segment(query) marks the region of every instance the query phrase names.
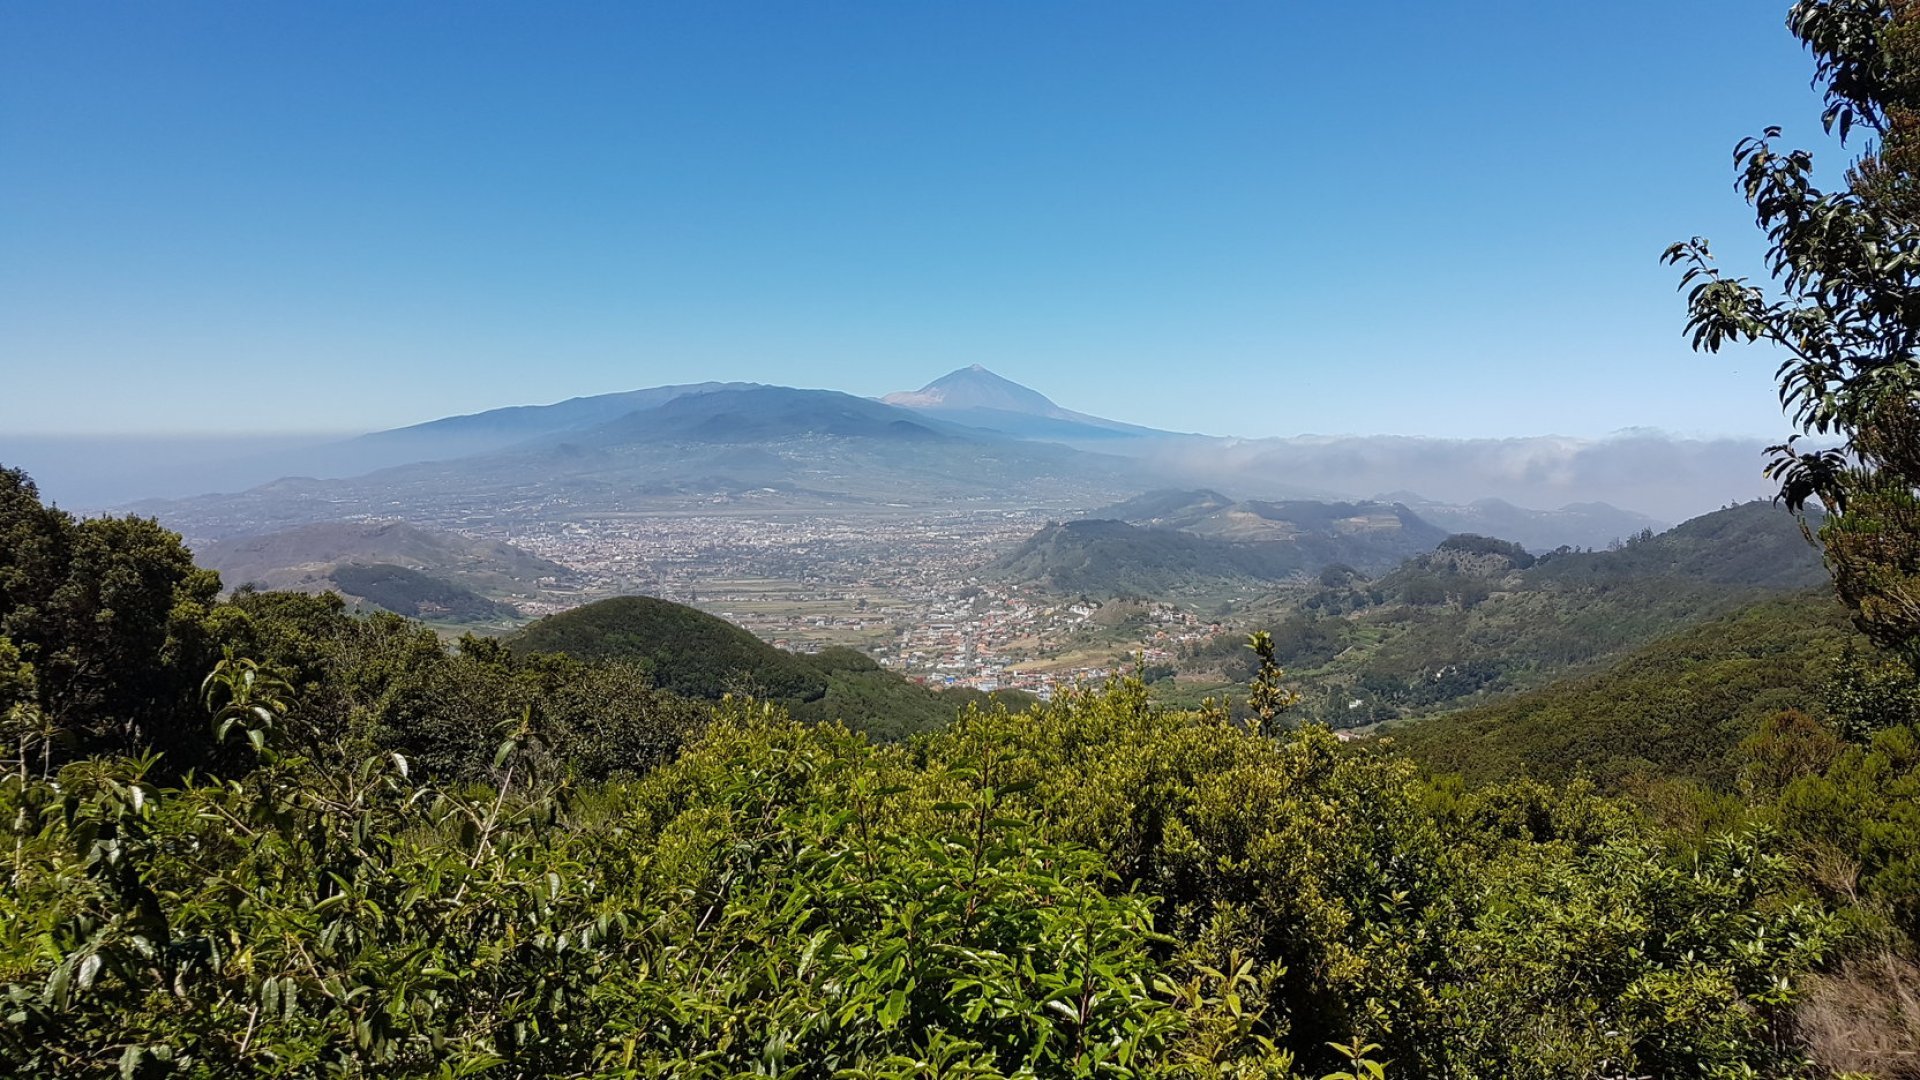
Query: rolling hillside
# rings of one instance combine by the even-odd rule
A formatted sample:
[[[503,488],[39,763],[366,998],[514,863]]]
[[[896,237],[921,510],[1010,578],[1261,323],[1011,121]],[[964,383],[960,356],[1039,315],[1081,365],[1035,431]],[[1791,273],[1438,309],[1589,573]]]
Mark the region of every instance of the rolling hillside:
[[[652,597],[630,596],[600,601],[534,621],[506,640],[516,654],[557,653],[588,661],[623,660],[642,663],[658,688],[689,698],[715,700],[729,693],[748,693],[778,701],[799,719],[841,721],[878,739],[897,739],[944,725],[967,706],[1001,699],[1016,709],[1031,699],[1019,694],[990,695],[968,690],[930,690],[885,669],[855,650],[834,647],[815,654],[795,654],[771,646],[745,630],[693,608]]]
[[[1036,583],[1059,592],[1104,596],[1132,595],[1158,597],[1260,587],[1313,575],[1336,563],[1377,572],[1444,539],[1445,534],[1402,507],[1368,503],[1330,503],[1306,501],[1232,503],[1209,491],[1182,498],[1143,497],[1099,513],[1125,512],[1141,519],[1145,524],[1096,517],[1047,526],[987,569],[1001,580]]]
[[[1609,664],[1631,651],[1703,621],[1723,617],[1769,600],[1819,587],[1825,579],[1819,552],[1803,538],[1793,517],[1763,501],[1717,511],[1660,534],[1640,536],[1612,551],[1533,556],[1488,538],[1457,537],[1375,579],[1330,572],[1314,591],[1267,614],[1263,623],[1284,646],[1280,659],[1292,667],[1304,694],[1302,714],[1345,728],[1460,708]],[[1238,637],[1228,636],[1215,647],[1193,650],[1182,667],[1194,680],[1211,671],[1226,679],[1245,676]]]
[[[1459,773],[1476,782],[1524,776],[1557,783],[1585,775],[1610,788],[1643,779],[1686,778],[1731,790],[1740,768],[1739,744],[1767,717],[1786,708],[1821,714],[1823,684],[1835,660],[1850,645],[1865,647],[1837,599],[1813,591],[1774,599],[1698,624],[1646,644],[1599,673],[1560,681],[1483,706],[1392,727],[1389,731],[1410,754],[1441,771]]]
[[[349,597],[396,613],[438,621],[462,622],[517,618],[514,601],[565,593],[580,584],[581,575],[567,567],[508,544],[395,521],[325,521],[276,532],[201,544],[196,551],[196,562],[219,572],[228,587],[250,584],[263,588],[308,591],[336,589]]]

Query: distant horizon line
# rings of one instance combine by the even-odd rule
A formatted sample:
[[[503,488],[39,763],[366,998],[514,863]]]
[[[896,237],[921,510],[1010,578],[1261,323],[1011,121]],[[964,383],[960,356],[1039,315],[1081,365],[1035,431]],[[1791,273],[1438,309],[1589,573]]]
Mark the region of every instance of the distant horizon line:
[[[1565,440],[1594,443],[1640,437],[1689,442],[1719,442],[1784,441],[1780,433],[1689,433],[1648,426],[1629,426],[1594,436],[1547,431],[1521,435],[1451,435],[1386,431],[1252,435],[1168,432],[1172,435],[1245,442],[1403,438],[1445,442],[1504,442],[1538,440]],[[224,432],[163,430],[114,431],[35,430],[0,432],[0,448],[8,443],[33,441],[110,443],[115,442],[250,442],[273,441],[297,442],[341,440],[400,430],[457,416],[479,415],[471,413],[448,415],[385,428],[276,430]]]
[[[384,427],[279,429],[214,432],[183,430],[158,430],[97,432],[48,429],[0,432],[0,442],[28,439],[103,443],[115,441],[146,442],[195,440],[207,443],[278,440],[291,443],[350,439],[512,409],[542,409],[579,401],[673,387],[730,384],[761,389],[785,389],[838,393],[883,405],[891,394],[918,393],[942,381],[966,373],[983,373],[1053,401],[1048,395],[977,363],[947,371],[914,391],[891,391],[881,395],[867,395],[828,386],[796,386],[722,377],[568,395],[543,402],[510,402],[459,412],[450,412]],[[1599,435],[1579,435],[1550,432],[1515,435],[1440,435],[1400,432],[1342,433],[1302,432],[1291,434],[1249,435],[1175,431],[1136,421],[1122,422],[1172,435],[1239,441],[1407,438],[1454,442],[1539,440],[1547,439],[1595,442],[1637,437],[1708,443],[1781,440],[1778,434],[1733,433],[1691,434],[1646,425],[1627,425]]]

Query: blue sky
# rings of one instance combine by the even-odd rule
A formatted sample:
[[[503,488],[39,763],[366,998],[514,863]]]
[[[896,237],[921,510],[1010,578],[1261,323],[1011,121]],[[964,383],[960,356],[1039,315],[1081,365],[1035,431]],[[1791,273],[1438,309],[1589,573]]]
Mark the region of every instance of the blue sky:
[[[708,378],[824,386],[877,396],[977,361],[1081,410],[1157,426],[1222,433],[1600,434],[1633,426],[1696,434],[1782,433],[1764,352],[1697,358],[1686,349],[1665,243],[1704,232],[1738,269],[1758,254],[1750,218],[1729,184],[1732,143],[1770,122],[1822,150],[1808,60],[1782,28],[1785,2],[1478,3],[766,2],[746,4],[16,3],[0,8],[0,433],[368,430],[489,407]]]

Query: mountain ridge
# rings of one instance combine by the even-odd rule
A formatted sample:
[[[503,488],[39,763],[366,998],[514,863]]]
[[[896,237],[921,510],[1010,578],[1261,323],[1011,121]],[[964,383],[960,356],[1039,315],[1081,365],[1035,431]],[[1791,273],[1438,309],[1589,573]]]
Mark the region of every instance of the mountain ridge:
[[[320,521],[288,529],[224,539],[196,547],[196,563],[219,573],[229,589],[245,585],[313,592],[331,589],[408,616],[430,616],[439,609],[458,610],[479,617],[503,617],[515,613],[514,604],[544,595],[549,590],[575,588],[584,577],[571,568],[507,544],[395,520]],[[437,594],[434,611],[420,608],[417,600]],[[382,601],[382,597],[405,597],[404,609]]]
[[[1044,527],[987,568],[990,574],[1012,582],[1040,584],[1059,592],[1106,596],[1131,595],[1159,596],[1224,589],[1255,589],[1310,576],[1336,564],[1379,571],[1443,541],[1447,534],[1401,506],[1369,503],[1294,502],[1229,503],[1250,521],[1215,522],[1217,514],[1192,517],[1163,517],[1147,525],[1095,515]],[[1211,532],[1195,531],[1210,524],[1218,526]]]
[[[222,494],[115,504],[122,509],[165,515],[201,540],[407,506],[409,516],[435,524],[461,521],[459,506],[561,506],[615,512],[763,504],[786,512],[880,505],[1042,506],[1077,512],[1147,486],[1210,488],[1257,500],[1354,501],[1381,490],[1418,490],[1430,496],[1411,506],[1445,529],[1504,536],[1536,550],[1598,546],[1661,521],[1604,504],[1608,499],[1671,507],[1692,502],[1681,488],[1743,493],[1720,478],[1734,469],[1750,483],[1759,444],[1666,442],[1639,435],[1624,441],[1561,439],[1434,440],[1409,436],[1234,439],[1159,431],[1075,412],[977,365],[877,400],[832,391],[715,381],[665,386],[445,417],[279,458],[261,482]],[[839,418],[799,422],[732,404],[833,394]],[[754,462],[718,458],[722,446],[758,455]],[[1557,511],[1512,511],[1514,504],[1561,506]]]
[[[893,392],[879,399],[886,404],[910,409],[956,423],[1018,437],[1067,442],[1107,442],[1130,439],[1186,438],[1175,433],[1111,420],[1063,408],[1041,393],[999,375],[976,363],[935,379],[918,390]]]

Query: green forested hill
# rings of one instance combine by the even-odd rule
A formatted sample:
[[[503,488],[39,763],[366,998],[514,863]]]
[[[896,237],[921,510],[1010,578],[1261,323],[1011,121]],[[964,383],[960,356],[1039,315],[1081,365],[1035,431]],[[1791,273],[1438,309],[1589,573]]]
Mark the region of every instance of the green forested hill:
[[[730,692],[753,692],[782,699],[815,700],[826,692],[826,675],[794,655],[777,649],[735,625],[687,606],[652,597],[628,596],[599,601],[534,621],[506,639],[510,649],[519,654],[557,653],[588,661],[619,659],[644,663],[660,688],[689,697],[716,699]]]
[[[1739,771],[1738,746],[1767,716],[1788,708],[1822,714],[1822,687],[1847,645],[1864,646],[1839,603],[1825,592],[1806,592],[1764,602],[1739,612],[1706,621],[1641,647],[1602,672],[1561,681],[1479,707],[1394,726],[1388,730],[1413,756],[1437,769],[1481,781],[1527,776],[1559,783],[1583,774],[1611,787],[1632,778],[1689,778],[1730,789]]]
[[[1539,686],[1564,675],[1594,669],[1685,628],[1825,581],[1819,550],[1804,538],[1794,517],[1765,502],[1718,510],[1659,534],[1642,534],[1611,551],[1546,553],[1536,559],[1483,538],[1457,537],[1369,582],[1343,574],[1328,575],[1319,589],[1272,620],[1282,640],[1312,645],[1280,656],[1301,678],[1307,714],[1340,726],[1358,726],[1481,703],[1495,695]],[[1231,674],[1231,648],[1196,649],[1188,665]]]
[[[522,655],[556,653],[587,661],[620,661],[641,664],[660,688],[688,697],[715,701],[730,692],[747,692],[779,701],[797,717],[816,720],[838,720],[878,738],[899,738],[946,723],[969,704],[986,702],[990,695],[970,690],[930,690],[885,669],[854,649],[834,648],[811,655],[786,652],[721,619],[690,607],[652,597],[634,596],[607,599],[534,621],[507,639],[510,650]],[[1023,694],[992,694],[1018,707],[1029,699]]]

